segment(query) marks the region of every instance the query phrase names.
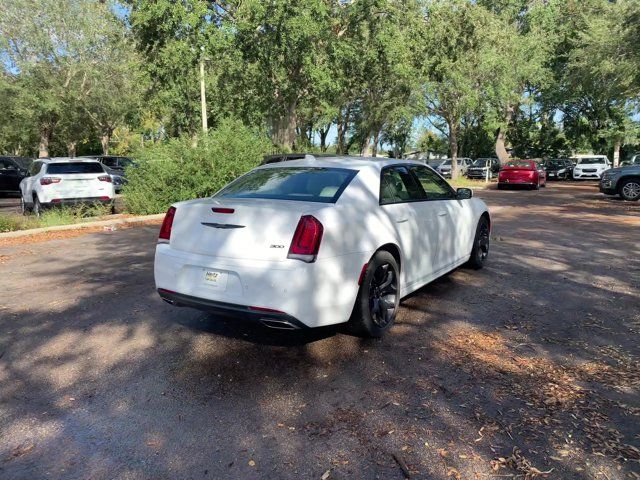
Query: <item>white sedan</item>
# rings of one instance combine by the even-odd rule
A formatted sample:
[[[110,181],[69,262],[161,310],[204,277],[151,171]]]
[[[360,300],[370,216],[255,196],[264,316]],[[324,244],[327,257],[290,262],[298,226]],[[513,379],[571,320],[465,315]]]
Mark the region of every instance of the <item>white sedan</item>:
[[[419,162],[355,157],[317,157],[306,155],[299,159],[269,164],[255,169],[235,180],[211,197],[177,203],[170,207],[161,228],[155,258],[155,282],[159,295],[172,305],[192,307],[224,315],[251,318],[273,328],[290,329],[317,327],[347,322],[360,334],[379,338],[393,324],[400,299],[466,262],[475,269],[483,266],[489,251],[490,217],[486,205],[466,188],[455,190],[431,168]]]

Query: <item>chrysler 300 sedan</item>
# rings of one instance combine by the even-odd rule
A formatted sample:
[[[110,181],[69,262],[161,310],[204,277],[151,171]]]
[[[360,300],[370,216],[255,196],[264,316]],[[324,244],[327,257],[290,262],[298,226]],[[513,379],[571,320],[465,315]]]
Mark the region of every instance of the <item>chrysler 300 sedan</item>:
[[[466,188],[455,190],[433,169],[418,162],[395,160],[302,155],[300,159],[271,163],[257,168],[235,180],[211,197],[177,203],[169,208],[160,231],[155,259],[155,282],[159,295],[172,305],[193,307],[224,315],[251,318],[271,327],[289,329],[316,327],[348,322],[352,330],[366,336],[379,337],[393,325],[400,298],[465,263],[481,269],[489,251],[490,217],[486,205]]]

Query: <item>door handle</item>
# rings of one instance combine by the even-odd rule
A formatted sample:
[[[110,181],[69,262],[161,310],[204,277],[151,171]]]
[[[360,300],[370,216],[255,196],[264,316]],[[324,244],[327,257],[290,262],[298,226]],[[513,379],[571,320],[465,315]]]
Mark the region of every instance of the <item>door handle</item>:
[[[448,214],[448,212],[444,211],[440,212],[439,211],[438,216],[440,216],[441,217],[449,215]]]
[[[396,223],[404,223],[408,221],[408,218],[403,219],[397,220],[396,219]]]

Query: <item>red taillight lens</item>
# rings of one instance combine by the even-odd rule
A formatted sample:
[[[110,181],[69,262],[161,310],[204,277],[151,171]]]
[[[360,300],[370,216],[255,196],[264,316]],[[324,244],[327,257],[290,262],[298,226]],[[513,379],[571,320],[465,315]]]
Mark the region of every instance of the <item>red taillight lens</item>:
[[[323,226],[318,219],[310,215],[306,215],[301,217],[294,234],[287,258],[301,260],[309,263],[315,261],[321,243],[323,232]]]
[[[229,214],[233,214],[235,210],[232,208],[221,208],[215,207],[211,210],[215,213]]]
[[[160,243],[168,243],[170,239],[173,221],[175,216],[176,208],[174,207],[170,207],[167,212],[163,221],[160,231],[159,235],[159,239],[158,239]]]
[[[61,178],[57,177],[42,177],[40,180],[40,184],[43,185],[48,185],[56,183],[59,183],[61,180]]]
[[[108,183],[112,183],[112,179],[110,175],[104,175],[97,177],[99,181],[108,182]]]

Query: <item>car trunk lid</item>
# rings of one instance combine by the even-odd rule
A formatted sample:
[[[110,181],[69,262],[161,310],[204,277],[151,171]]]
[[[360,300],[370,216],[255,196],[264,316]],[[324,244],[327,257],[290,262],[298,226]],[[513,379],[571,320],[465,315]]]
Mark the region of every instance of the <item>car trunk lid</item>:
[[[266,201],[262,199],[221,199],[207,198],[178,205],[173,224],[170,244],[172,249],[208,256],[257,260],[282,261],[286,259],[293,236],[301,216],[313,213],[327,205],[313,202],[281,201]]]

